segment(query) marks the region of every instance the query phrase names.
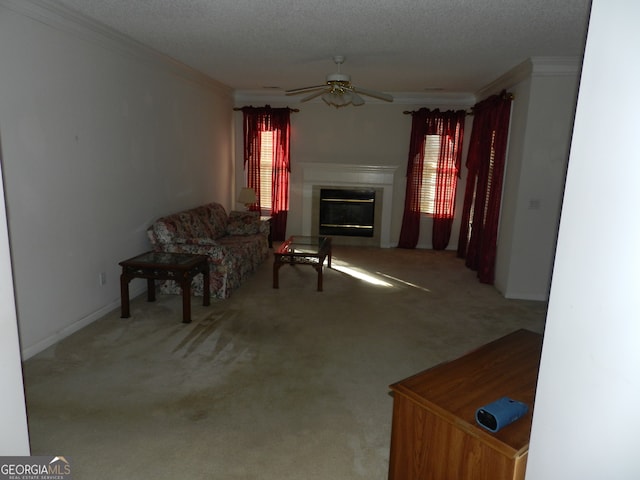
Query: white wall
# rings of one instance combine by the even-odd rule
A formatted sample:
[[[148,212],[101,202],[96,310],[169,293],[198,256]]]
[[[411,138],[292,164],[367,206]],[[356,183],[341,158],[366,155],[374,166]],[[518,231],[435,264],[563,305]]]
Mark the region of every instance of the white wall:
[[[640,3],[629,0],[594,0],[584,62],[571,149],[536,399],[526,480],[599,480],[603,479],[632,480],[640,478],[640,463],[638,459],[638,432],[640,428],[640,304],[638,300],[640,257],[640,188],[640,159],[638,143],[640,99],[635,94],[640,81],[640,30],[636,27],[640,14]],[[624,98],[624,102],[615,102],[612,98]]]
[[[247,104],[259,105],[286,106],[300,109],[298,113],[291,113],[291,157],[290,208],[286,231],[290,235],[303,232],[302,205],[302,163],[329,163],[354,165],[397,167],[393,188],[393,211],[391,229],[391,242],[393,246],[397,245],[401,228],[406,184],[406,172],[411,126],[411,115],[402,113],[424,107],[445,110],[468,110],[475,102],[474,96],[460,95],[456,100],[431,98],[421,102],[401,98],[391,103],[373,100],[360,107],[331,108],[319,100],[299,104],[299,97],[288,97],[286,102],[276,99],[262,99],[258,97],[246,97],[236,100],[236,106],[240,107]],[[236,180],[239,187],[244,181],[242,174],[242,113],[238,111],[236,119]],[[418,248],[431,248],[432,220],[425,216],[421,224]],[[459,225],[459,219],[454,224],[448,249],[457,249]],[[463,162],[466,157],[466,150],[471,129],[472,117],[467,117]],[[458,198],[461,206],[467,169],[463,169]]]
[[[119,306],[119,261],[149,249],[145,229],[156,217],[210,201],[219,201],[230,207],[233,187],[232,100],[231,90],[94,24],[65,12],[26,1],[1,1],[0,8],[0,127],[3,137],[4,171],[21,344],[24,357],[30,356]],[[142,292],[143,281],[133,281],[132,292]],[[106,272],[107,285],[99,286],[99,273]]]
[[[2,393],[0,400],[0,455],[18,455],[22,456],[30,454],[22,372],[21,367],[17,324],[11,263],[10,258],[8,233],[4,200],[4,183],[0,181],[0,381],[2,385]],[[0,180],[2,180],[2,146],[0,141]]]
[[[570,58],[536,58],[527,60],[506,77],[524,75],[523,80],[514,83],[507,88],[514,95],[498,242],[495,286],[505,297],[544,301],[548,298],[557,234],[578,86],[579,60]]]

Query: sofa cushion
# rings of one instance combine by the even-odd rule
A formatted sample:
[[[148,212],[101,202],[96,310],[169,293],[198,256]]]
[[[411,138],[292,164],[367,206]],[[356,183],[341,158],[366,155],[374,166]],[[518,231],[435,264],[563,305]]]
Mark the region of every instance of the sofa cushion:
[[[259,212],[247,211],[231,211],[229,214],[226,230],[228,235],[251,235],[259,233],[260,229],[260,219]]]
[[[175,215],[178,217],[179,233],[182,238],[214,238],[214,233],[210,225],[206,220],[205,212],[199,211],[201,209],[195,209],[187,211]]]
[[[227,214],[222,205],[213,203],[205,205],[169,215],[158,219],[147,232],[152,244],[186,244],[190,243],[205,244],[215,244],[215,240],[226,235]]]
[[[203,220],[208,226],[211,232],[210,238],[217,239],[227,235],[226,229],[228,218],[226,211],[222,205],[217,203],[210,203],[197,209],[199,215],[203,215]]]

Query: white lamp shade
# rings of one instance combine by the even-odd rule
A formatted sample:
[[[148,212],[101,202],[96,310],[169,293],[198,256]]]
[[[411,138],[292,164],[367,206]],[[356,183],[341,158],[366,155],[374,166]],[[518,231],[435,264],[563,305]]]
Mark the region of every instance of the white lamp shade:
[[[238,202],[247,205],[253,204],[257,202],[257,197],[254,189],[245,187],[241,189],[238,198]]]

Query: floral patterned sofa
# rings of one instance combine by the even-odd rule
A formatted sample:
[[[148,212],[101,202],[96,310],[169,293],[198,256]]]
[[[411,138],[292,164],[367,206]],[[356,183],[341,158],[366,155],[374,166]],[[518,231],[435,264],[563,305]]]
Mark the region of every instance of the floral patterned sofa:
[[[170,215],[158,219],[147,230],[148,237],[155,251],[179,253],[203,254],[209,256],[211,294],[212,298],[227,299],[241,284],[268,256],[268,241],[269,227],[268,222],[261,221],[258,212],[232,211],[228,214],[222,205],[214,202]],[[180,293],[180,288],[174,281],[162,281],[159,286],[162,293]],[[201,274],[194,278],[192,288],[195,295],[202,295],[203,283]]]

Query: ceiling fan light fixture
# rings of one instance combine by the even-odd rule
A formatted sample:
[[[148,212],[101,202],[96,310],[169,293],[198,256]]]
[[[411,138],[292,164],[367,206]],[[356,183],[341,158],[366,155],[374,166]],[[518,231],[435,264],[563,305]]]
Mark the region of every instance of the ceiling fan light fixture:
[[[330,106],[333,105],[333,99],[334,95],[331,93],[329,92],[322,94],[321,98],[326,104]]]
[[[352,97],[350,92],[338,91],[334,91],[332,92],[328,92],[323,94],[321,98],[327,105],[336,107],[337,108],[345,106],[351,103]]]
[[[307,101],[319,96],[328,105],[338,107],[349,105],[358,106],[364,105],[365,101],[360,95],[363,95],[391,102],[393,101],[393,97],[389,94],[382,92],[357,87],[351,83],[351,78],[349,74],[344,74],[340,71],[340,67],[345,59],[343,56],[335,56],[334,61],[338,68],[338,72],[327,75],[325,84],[289,90],[284,93],[287,95],[294,95],[304,93],[310,93],[300,101]]]

